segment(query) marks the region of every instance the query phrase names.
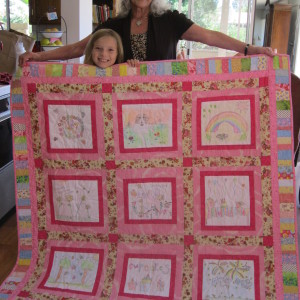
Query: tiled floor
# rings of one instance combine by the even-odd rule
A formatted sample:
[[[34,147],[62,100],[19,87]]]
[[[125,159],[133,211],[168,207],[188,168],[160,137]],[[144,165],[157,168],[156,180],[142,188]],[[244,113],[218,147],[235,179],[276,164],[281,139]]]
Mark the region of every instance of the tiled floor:
[[[299,260],[300,258],[300,208],[298,208],[297,211],[297,225],[298,231],[297,229],[298,233],[298,248]]]
[[[17,230],[16,215],[14,211],[6,217],[4,222],[0,226],[0,285],[7,276],[8,276],[15,264],[17,258],[18,250]]]

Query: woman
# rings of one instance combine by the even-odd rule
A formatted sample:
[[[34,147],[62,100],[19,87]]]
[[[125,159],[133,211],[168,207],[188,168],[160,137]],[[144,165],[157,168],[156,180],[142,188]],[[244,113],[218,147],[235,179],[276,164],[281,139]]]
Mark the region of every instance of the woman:
[[[121,37],[124,49],[124,60],[132,59],[152,61],[153,60],[176,59],[176,46],[179,39],[198,42],[217,47],[235,51],[247,55],[258,54],[275,55],[271,48],[253,46],[232,38],[220,32],[209,30],[201,27],[195,24],[184,16],[176,11],[170,11],[170,6],[166,0],[117,0],[118,17],[111,19],[97,27],[95,31],[101,28],[108,28],[117,32]],[[82,40],[73,44],[67,45],[51,51],[34,53],[28,52],[20,56],[19,61],[20,67],[27,61],[65,60],[82,56],[91,34]]]

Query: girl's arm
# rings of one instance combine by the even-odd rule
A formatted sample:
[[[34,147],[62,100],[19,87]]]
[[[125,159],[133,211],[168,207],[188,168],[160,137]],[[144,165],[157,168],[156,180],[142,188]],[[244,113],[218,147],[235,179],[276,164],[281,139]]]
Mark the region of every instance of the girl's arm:
[[[84,53],[85,48],[88,42],[91,37],[91,35],[90,35],[78,42],[68,45],[63,46],[53,50],[40,52],[27,52],[19,56],[19,66],[24,66],[24,64],[28,61],[37,61],[60,60],[65,60],[79,57],[83,55]]]

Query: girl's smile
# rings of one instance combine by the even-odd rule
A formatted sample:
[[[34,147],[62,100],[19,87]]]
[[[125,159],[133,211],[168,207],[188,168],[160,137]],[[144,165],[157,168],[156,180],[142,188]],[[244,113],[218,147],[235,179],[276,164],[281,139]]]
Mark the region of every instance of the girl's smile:
[[[117,48],[117,43],[115,39],[113,37],[109,36],[104,36],[95,41],[94,46],[92,50],[92,58],[95,64],[96,65],[101,68],[106,68],[112,66],[116,61],[118,53]]]

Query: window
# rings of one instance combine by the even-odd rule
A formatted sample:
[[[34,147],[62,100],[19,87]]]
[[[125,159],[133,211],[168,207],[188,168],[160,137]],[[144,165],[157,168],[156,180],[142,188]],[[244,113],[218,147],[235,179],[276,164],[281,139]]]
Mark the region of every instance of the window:
[[[253,23],[254,12],[253,5],[253,0],[169,0],[173,9],[176,9],[185,14],[197,24],[202,27],[213,30],[220,31],[232,37],[242,41],[251,43],[252,39]],[[188,49],[188,53],[190,53],[189,58],[197,58],[221,56],[232,56],[234,52],[218,48],[211,47],[204,44],[193,42],[184,42],[182,41],[179,46]]]
[[[18,31],[27,35],[30,35],[32,31],[31,27],[29,24],[29,13],[28,0],[0,0],[0,22],[4,25],[2,25],[4,29],[12,29]]]
[[[6,0],[0,0],[0,22],[2,29],[7,29],[7,19],[6,4]]]

